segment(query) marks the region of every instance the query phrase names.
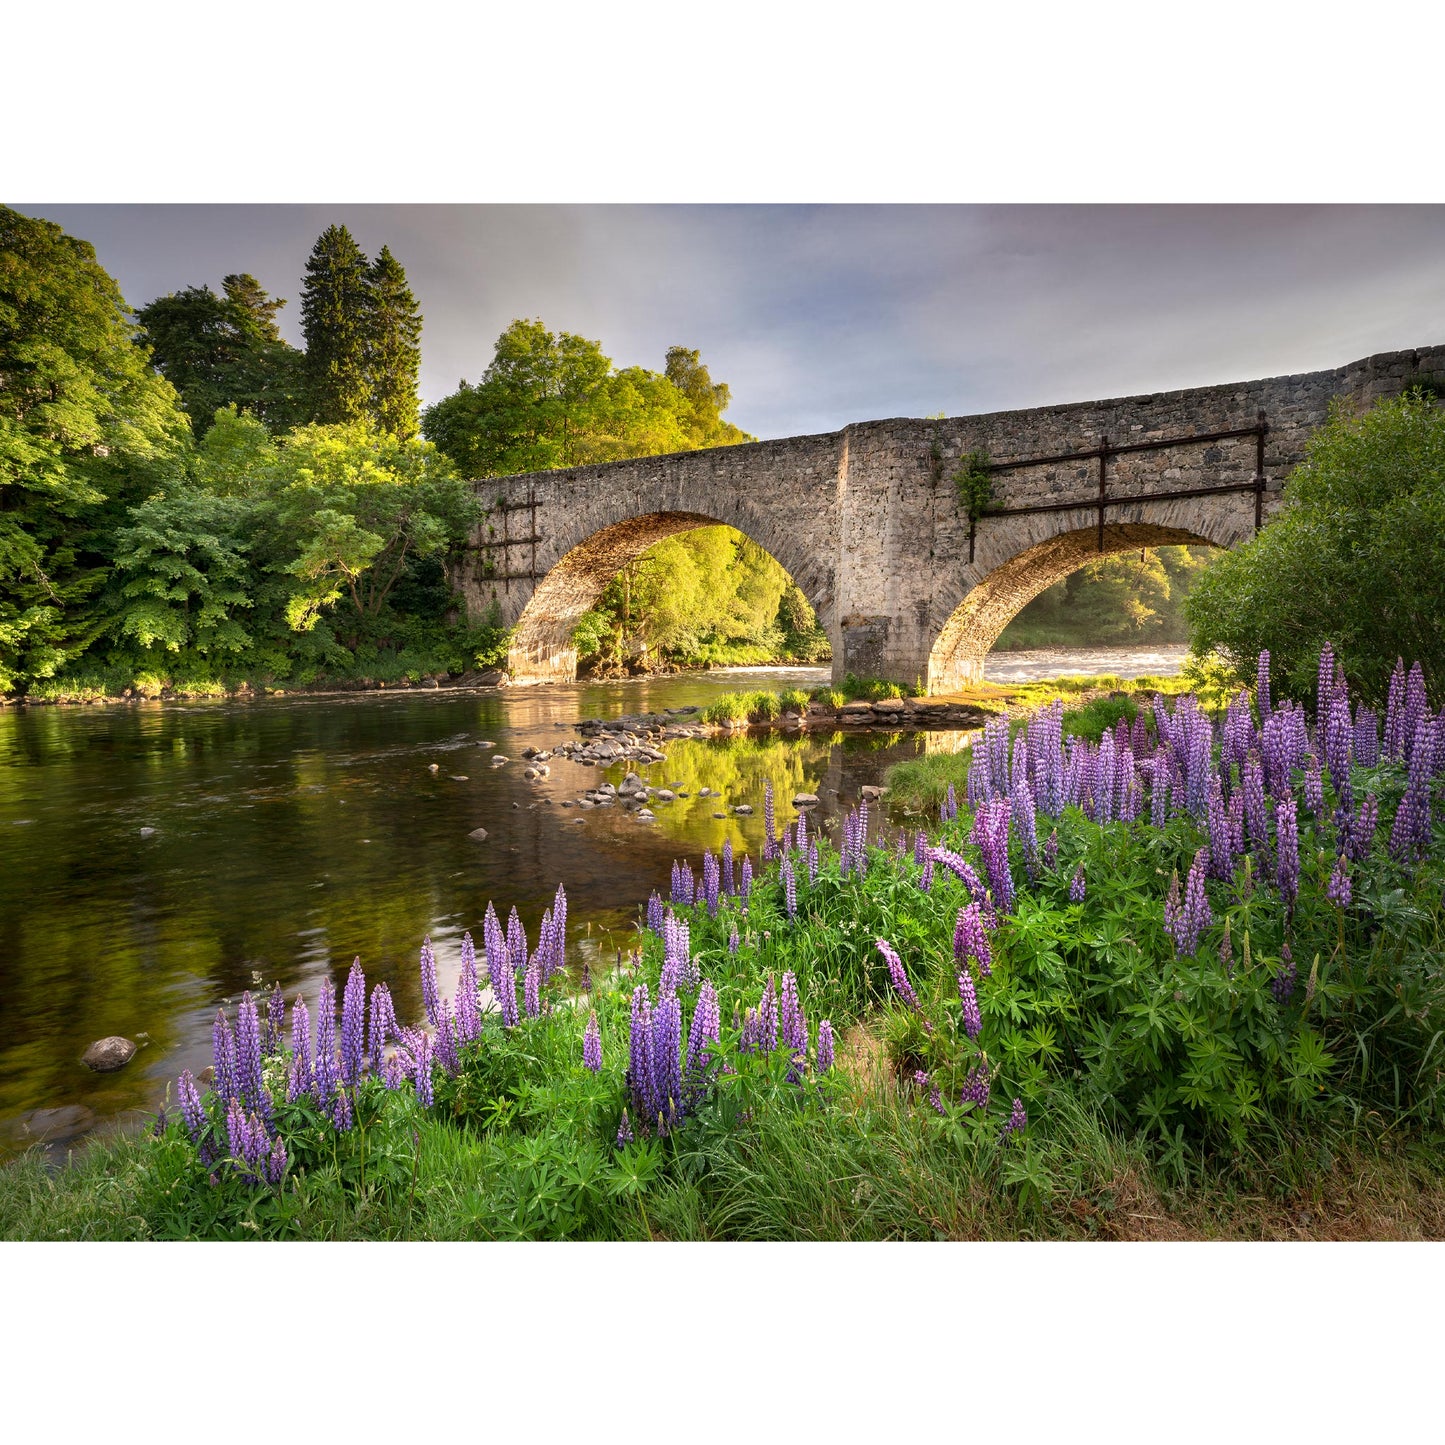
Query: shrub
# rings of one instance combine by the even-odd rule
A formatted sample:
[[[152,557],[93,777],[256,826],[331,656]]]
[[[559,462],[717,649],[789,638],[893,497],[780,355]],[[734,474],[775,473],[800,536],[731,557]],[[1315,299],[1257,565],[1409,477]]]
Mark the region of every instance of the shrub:
[[[1318,657],[1327,638],[1352,685],[1370,702],[1382,703],[1396,656],[1418,660],[1432,690],[1445,685],[1445,630],[1439,626],[1441,580],[1445,575],[1445,407],[1419,390],[1378,404],[1358,418],[1339,408],[1310,441],[1305,462],[1288,478],[1283,508],[1255,538],[1222,557],[1201,576],[1185,603],[1193,650],[1201,655],[1217,649],[1241,680],[1250,680],[1258,653],[1268,649],[1277,685],[1290,696],[1312,701]]]

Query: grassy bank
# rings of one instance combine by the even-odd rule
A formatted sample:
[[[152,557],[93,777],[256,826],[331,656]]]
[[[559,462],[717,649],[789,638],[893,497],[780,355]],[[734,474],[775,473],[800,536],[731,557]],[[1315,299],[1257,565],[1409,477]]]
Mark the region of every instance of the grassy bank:
[[[1276,763],[1268,795],[1251,791],[1257,751],[1223,771],[1250,818],[1233,838],[1222,795],[1200,805],[1198,787],[1221,771],[1192,745],[1203,716],[1188,699],[1165,713],[1171,752],[1137,728],[1116,816],[1089,782],[1124,732],[1060,749],[1043,719],[1022,746],[1041,803],[981,786],[986,801],[919,834],[862,844],[857,813],[836,845],[786,829],[780,855],[747,884],[740,860],[706,859],[701,883],[680,864],[670,909],[656,898],[626,966],[578,992],[545,925],[535,950],[491,920],[483,938],[501,1010],[477,1018],[474,982],[445,1002],[423,986],[436,1027],[394,1026],[373,994],[387,1048],[360,1043],[364,981],[350,980],[337,1056],[319,1031],[336,1002],[314,1003],[318,1034],[291,1048],[243,1009],[216,1054],[235,1108],[211,1091],[175,1106],[158,1134],[98,1143],[56,1176],[32,1158],[0,1170],[0,1232],[10,1238],[532,1238],[1435,1237],[1442,1223],[1440,1038],[1445,1036],[1445,838],[1431,761],[1437,720],[1424,718],[1413,771],[1401,744],[1320,779],[1310,754]],[[1173,789],[1151,769],[1176,748],[1191,761]],[[1346,836],[1333,822],[1346,777],[1360,816]],[[1227,734],[1241,748],[1258,724],[1236,704]]]

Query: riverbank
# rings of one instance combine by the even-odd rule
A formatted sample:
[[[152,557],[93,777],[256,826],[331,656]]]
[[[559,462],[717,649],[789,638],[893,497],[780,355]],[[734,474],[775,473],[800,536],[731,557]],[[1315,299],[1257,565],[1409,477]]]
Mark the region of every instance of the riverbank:
[[[655,898],[625,960],[584,977],[560,969],[545,920],[535,953],[491,922],[475,959],[494,987],[478,996],[467,966],[446,999],[424,959],[420,997],[436,1027],[381,1025],[387,1056],[359,1052],[365,979],[348,982],[340,1081],[301,1071],[274,1016],[255,1046],[216,1063],[267,1121],[264,1164],[238,1110],[182,1092],[158,1137],[98,1142],[76,1169],[49,1178],[33,1158],[0,1174],[0,1231],[12,1237],[401,1238],[740,1238],[1438,1237],[1443,1213],[1436,1039],[1445,1022],[1439,940],[1445,927],[1445,831],[1438,813],[1419,835],[1420,799],[1441,785],[1379,734],[1349,776],[1355,797],[1373,799],[1337,861],[1335,769],[1316,786],[1299,758],[1271,785],[1273,827],[1238,835],[1210,826],[1193,795],[1197,748],[1163,748],[1162,718],[1140,712],[1127,751],[1060,742],[1050,723],[1025,740],[1022,765],[1036,792],[982,778],[976,815],[950,804],[926,832],[867,841],[863,809],[844,818],[836,843],[781,798],[764,807],[770,862],[754,870],[729,851],[673,870],[671,906]],[[1103,794],[1081,780],[1118,756],[1129,774]],[[1152,795],[1171,778],[1155,762],[1179,757],[1178,808]],[[1191,703],[1180,701],[1168,729],[1197,729]]]

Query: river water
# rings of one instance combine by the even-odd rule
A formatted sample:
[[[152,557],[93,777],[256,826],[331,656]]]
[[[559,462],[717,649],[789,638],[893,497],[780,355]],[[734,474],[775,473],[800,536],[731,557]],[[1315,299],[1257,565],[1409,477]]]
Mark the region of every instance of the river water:
[[[210,702],[4,709],[0,726],[0,1148],[28,1110],[80,1105],[100,1124],[155,1106],[178,1071],[207,1065],[215,1009],[273,981],[311,1001],[324,974],[339,980],[358,956],[370,983],[387,980],[402,1018],[421,1015],[417,953],[429,935],[447,988],[457,973],[463,932],[477,936],[489,899],[503,918],[515,904],[532,938],[559,882],[568,889],[570,960],[600,967],[613,959],[653,887],[666,893],[672,861],[722,847],[759,853],[764,782],[771,780],[785,821],[795,792],[818,792],[825,825],[900,758],[960,744],[964,734],[864,734],[845,738],[761,736],[668,742],[666,762],[636,769],[650,783],[688,792],[647,823],[619,808],[563,809],[561,801],[624,773],[553,759],[546,781],[524,781],[520,749],[555,747],[576,720],[704,704],[723,691],[825,682],[826,669],[731,669],[708,674],[490,692],[438,690]],[[116,1074],[91,1074],[78,1061],[90,1041],[116,1033],[142,1042],[137,1058]],[[1051,654],[1034,660],[1035,675],[1082,670]],[[714,814],[745,801],[756,809],[752,817]],[[1022,653],[997,659],[1019,681]],[[1125,672],[1130,657],[1116,652],[1104,671]],[[1152,654],[1142,673],[1173,671]],[[702,786],[721,792],[724,800],[696,796]]]

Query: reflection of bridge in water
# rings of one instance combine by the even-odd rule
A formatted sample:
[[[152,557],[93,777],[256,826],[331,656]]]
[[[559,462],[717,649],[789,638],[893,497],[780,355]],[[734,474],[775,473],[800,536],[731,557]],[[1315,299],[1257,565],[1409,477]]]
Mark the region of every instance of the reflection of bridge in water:
[[[517,630],[507,666],[518,683],[575,677],[574,625],[616,573],[659,539],[702,525],[731,524],[772,553],[807,595],[833,645],[833,672],[925,683],[932,693],[977,681],[993,642],[1019,610],[1048,586],[1097,556],[1174,543],[1229,547],[1250,536],[1280,502],[1283,482],[1336,398],[1359,410],[1420,380],[1445,379],[1445,346],[1380,355],[1330,371],[1104,401],[934,421],[892,420],[851,425],[839,432],[477,482],[488,508],[458,579],[474,619],[494,604]],[[981,515],[970,518],[951,479],[978,452],[988,456],[994,497]]]

